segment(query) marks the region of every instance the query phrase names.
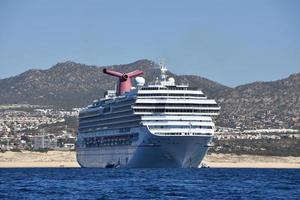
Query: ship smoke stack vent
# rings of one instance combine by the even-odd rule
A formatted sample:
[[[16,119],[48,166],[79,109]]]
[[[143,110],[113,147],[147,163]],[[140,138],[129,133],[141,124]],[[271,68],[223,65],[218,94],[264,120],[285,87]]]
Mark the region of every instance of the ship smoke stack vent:
[[[103,69],[103,73],[113,76],[117,77],[119,78],[118,87],[117,95],[122,95],[126,92],[128,92],[130,91],[132,87],[131,78],[138,76],[143,74],[143,71],[139,70],[137,70],[127,73],[123,73],[108,69],[104,68],[106,69]]]

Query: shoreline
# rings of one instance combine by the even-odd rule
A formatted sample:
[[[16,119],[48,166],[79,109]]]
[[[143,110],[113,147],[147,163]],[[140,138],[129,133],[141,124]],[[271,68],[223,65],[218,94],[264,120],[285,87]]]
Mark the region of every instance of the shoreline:
[[[245,154],[241,155],[233,154],[221,154],[211,153],[213,154],[209,154],[204,158],[203,163],[212,168],[269,168],[296,169],[300,169],[300,157],[288,156],[284,157],[278,156],[271,156],[251,155]]]
[[[258,163],[232,163],[226,162],[228,163],[220,162],[214,162],[212,163],[206,163],[209,168],[236,168],[263,169],[300,169],[300,164],[294,163],[296,164],[290,163],[262,163],[264,162]],[[76,162],[0,162],[0,169],[15,168],[80,168],[79,164]]]
[[[76,152],[72,151],[48,151],[47,153],[33,152],[28,151],[14,152],[9,151],[4,153],[0,153],[0,168],[78,168],[80,167],[76,160]],[[274,156],[243,155],[229,154],[218,154],[214,153],[206,156],[202,162],[210,168],[269,168],[296,169],[300,169],[300,157],[294,157],[290,156],[286,157]]]
[[[215,163],[210,163],[207,165],[211,168],[240,168],[263,169],[300,169],[300,164],[294,163],[296,164],[290,163],[268,163],[264,162],[258,163],[229,163],[217,162],[213,162]]]
[[[79,164],[76,162],[0,162],[0,169],[3,168],[80,168]]]

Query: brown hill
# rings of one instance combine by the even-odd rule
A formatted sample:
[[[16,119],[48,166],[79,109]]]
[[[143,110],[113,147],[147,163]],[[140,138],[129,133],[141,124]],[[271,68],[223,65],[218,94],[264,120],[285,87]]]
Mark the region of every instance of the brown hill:
[[[228,87],[202,77],[191,75],[185,75],[179,76],[170,72],[169,74],[175,77],[177,82],[188,82],[191,86],[199,88],[205,92],[210,98],[215,98],[222,107],[221,114],[217,121],[220,126],[240,127],[245,129],[254,128],[267,128],[300,127],[300,73],[292,75],[285,79],[269,82],[257,82],[240,86],[233,88]],[[104,67],[94,66],[90,66],[69,61],[65,62],[59,63],[46,70],[30,70],[16,76],[0,80],[0,104],[23,103],[46,105],[52,105],[65,108],[80,107],[87,105],[93,100],[103,96],[105,90],[114,88],[116,79],[101,73]],[[147,82],[151,81],[160,74],[158,67],[153,61],[143,59],[130,64],[106,66],[120,71],[128,72],[139,68],[145,72],[144,76]]]
[[[103,96],[104,91],[114,88],[116,79],[102,73],[104,67],[90,66],[69,61],[65,62],[59,63],[47,70],[29,70],[17,76],[0,80],[0,90],[1,94],[0,99],[0,104],[21,103],[25,103],[43,105],[51,105],[68,108],[85,106],[93,100]],[[140,60],[130,64],[108,66],[104,66],[121,71],[128,72],[137,69],[143,70],[146,81],[153,81],[159,74],[159,70],[157,66],[154,62],[147,60]],[[191,80],[192,85],[204,88],[209,95],[213,94],[216,90],[220,91],[227,88],[227,87],[221,85],[203,78],[199,78],[195,81]],[[189,76],[177,76],[171,73],[180,82],[185,80]],[[212,91],[208,89],[212,87]]]
[[[227,125],[234,127],[241,127],[247,129],[251,127],[262,128],[281,128],[300,127],[300,73],[298,73],[281,80],[268,82],[256,82],[249,84],[239,86],[221,96],[218,100],[222,106],[222,115],[220,121]]]

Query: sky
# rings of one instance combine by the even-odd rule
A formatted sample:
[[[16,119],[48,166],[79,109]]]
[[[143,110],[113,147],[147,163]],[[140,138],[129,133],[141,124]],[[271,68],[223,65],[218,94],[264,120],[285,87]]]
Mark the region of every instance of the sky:
[[[108,65],[130,63],[140,59],[148,59],[156,61],[163,57],[169,70],[178,74],[188,74],[199,75],[231,87],[256,81],[270,81],[285,78],[291,74],[300,72],[300,0],[186,0],[182,1],[170,0],[112,0],[106,1],[94,0],[34,0],[0,0],[0,78],[5,78],[19,74],[31,68],[42,69],[47,69],[59,62],[70,60],[80,63],[103,66]]]

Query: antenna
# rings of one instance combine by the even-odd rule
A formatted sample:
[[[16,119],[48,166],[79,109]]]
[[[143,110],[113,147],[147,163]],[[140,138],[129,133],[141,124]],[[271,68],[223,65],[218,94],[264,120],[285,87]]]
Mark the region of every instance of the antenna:
[[[160,71],[161,75],[161,83],[162,85],[166,85],[167,81],[166,78],[167,80],[167,74],[166,76],[167,69],[165,65],[165,63],[164,59],[160,59],[159,62]]]
[[[123,73],[108,69],[104,68],[106,69],[103,69],[103,73],[113,76],[114,76],[119,78],[118,89],[117,95],[122,95],[126,92],[130,91],[132,86],[131,79],[132,78],[143,74],[143,71],[139,70],[137,70],[127,73]]]
[[[156,85],[160,85],[164,86],[169,85],[175,85],[175,79],[171,77],[170,76],[171,80],[167,80],[168,77],[167,72],[168,71],[165,64],[165,60],[161,58],[159,59],[158,60],[158,66],[156,66],[152,69],[159,69],[160,71],[160,78],[158,77],[155,79],[154,84]],[[153,61],[153,65],[155,64]]]

